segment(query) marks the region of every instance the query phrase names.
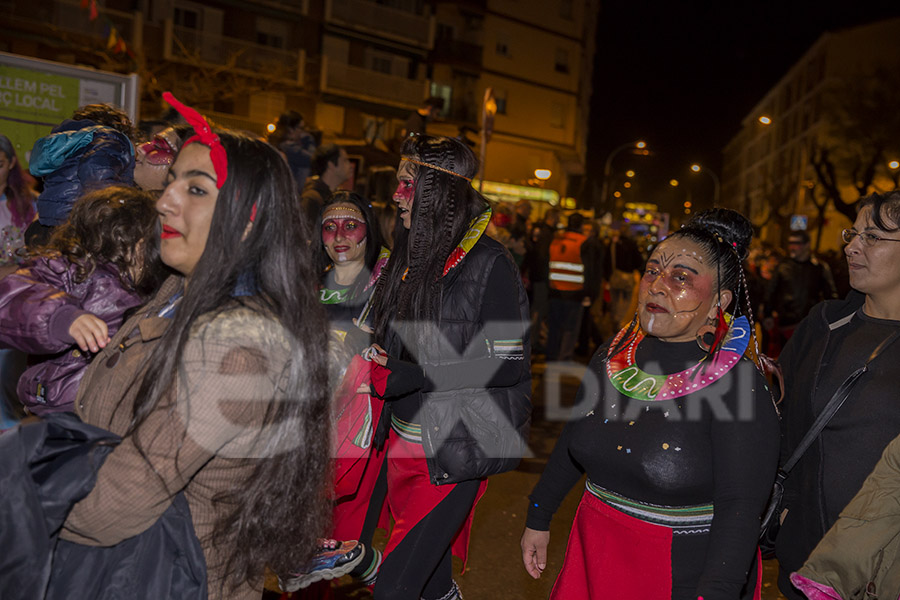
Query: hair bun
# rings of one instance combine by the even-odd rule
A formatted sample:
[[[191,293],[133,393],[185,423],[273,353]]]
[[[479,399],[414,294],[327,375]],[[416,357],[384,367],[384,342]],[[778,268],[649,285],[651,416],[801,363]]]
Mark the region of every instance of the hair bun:
[[[735,249],[739,257],[743,259],[748,255],[749,246],[753,235],[753,227],[749,220],[740,213],[734,210],[725,208],[711,208],[699,212],[686,223],[684,227],[700,229],[718,234],[724,241]]]

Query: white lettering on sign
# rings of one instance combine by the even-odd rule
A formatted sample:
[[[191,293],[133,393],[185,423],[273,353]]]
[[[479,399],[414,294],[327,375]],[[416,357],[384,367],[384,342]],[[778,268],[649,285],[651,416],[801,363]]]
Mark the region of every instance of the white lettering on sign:
[[[57,112],[61,110],[57,104],[56,98],[52,98],[29,94],[20,93],[8,91],[0,91],[0,106],[7,107],[15,107]]]
[[[65,94],[62,86],[58,84],[42,82],[9,76],[0,76],[0,107],[8,108],[12,107],[45,111],[60,112],[61,109],[57,103],[57,99],[65,99]]]
[[[33,93],[37,93],[37,82],[19,78],[18,77],[0,76],[0,89],[18,91],[24,91]]]

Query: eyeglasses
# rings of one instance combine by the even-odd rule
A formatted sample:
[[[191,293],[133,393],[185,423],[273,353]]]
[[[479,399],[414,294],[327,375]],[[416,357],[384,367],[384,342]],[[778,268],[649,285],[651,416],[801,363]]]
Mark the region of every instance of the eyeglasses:
[[[871,233],[865,232],[858,232],[852,229],[844,229],[841,233],[842,240],[848,244],[852,242],[854,238],[859,237],[864,246],[871,247],[880,241],[887,241],[900,242],[898,239],[887,238],[881,237]]]

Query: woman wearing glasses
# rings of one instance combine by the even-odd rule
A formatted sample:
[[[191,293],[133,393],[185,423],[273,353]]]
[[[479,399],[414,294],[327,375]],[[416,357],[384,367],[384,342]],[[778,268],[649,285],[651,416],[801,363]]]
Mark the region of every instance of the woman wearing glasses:
[[[874,194],[862,200],[854,227],[842,231],[852,290],[846,299],[822,302],[802,321],[780,357],[784,378],[782,465],[791,454],[837,390],[852,372],[864,365],[875,349],[900,328],[900,192]],[[900,406],[897,395],[900,379],[896,366],[900,360],[900,342],[886,347],[852,388],[849,396],[791,472],[785,484],[785,512],[775,551],[780,564],[779,588],[791,600],[805,598],[789,583],[788,576],[798,569],[866,479],[889,442],[900,434]]]

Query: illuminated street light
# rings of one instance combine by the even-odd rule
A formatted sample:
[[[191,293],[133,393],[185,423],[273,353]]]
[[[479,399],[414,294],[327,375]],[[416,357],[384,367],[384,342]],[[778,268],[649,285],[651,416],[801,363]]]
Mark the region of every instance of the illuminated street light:
[[[626,171],[626,176],[629,178],[631,178],[635,176],[635,172],[633,170],[630,170]],[[896,168],[895,166],[894,168]]]
[[[616,198],[620,198],[622,195],[620,191],[615,191],[613,195]]]
[[[676,179],[671,179],[669,182],[670,186],[675,187],[676,187],[679,185],[679,181]]]
[[[714,187],[714,205],[718,206],[720,198],[720,182],[718,177],[712,170],[708,169],[702,169],[700,165],[695,163],[691,165],[690,170],[696,173],[703,172],[709,175],[713,179]]]
[[[894,160],[888,163],[889,168],[893,170],[897,170],[900,166],[900,161]]]
[[[273,123],[268,123],[266,127],[267,131],[270,133],[274,132],[276,128],[276,125]]]
[[[647,144],[643,140],[639,140],[625,144],[614,149],[607,158],[604,168],[604,175],[600,198],[602,203],[605,203],[608,195],[609,184],[612,162],[615,156],[622,151],[631,148],[643,150],[642,155],[648,155],[650,151],[646,150]]]
[[[623,185],[626,188],[631,188],[632,185],[631,182],[626,181]]]
[[[534,172],[535,177],[540,180],[545,181],[551,177],[552,173],[549,169],[536,169]]]
[[[685,201],[683,204],[684,208],[690,209],[692,206],[692,202],[690,201]]]
[[[771,124],[772,120],[771,118],[765,115],[761,115],[758,120],[761,124],[766,125],[767,125]]]

